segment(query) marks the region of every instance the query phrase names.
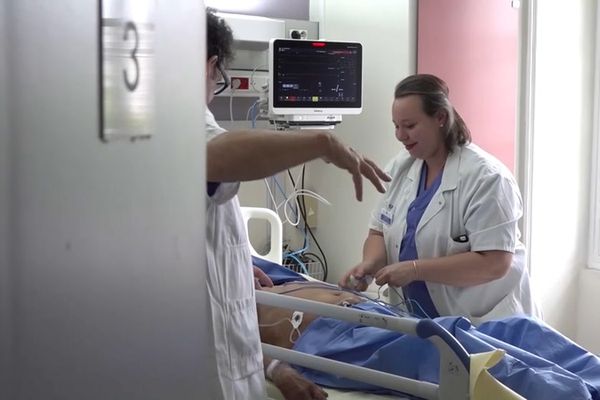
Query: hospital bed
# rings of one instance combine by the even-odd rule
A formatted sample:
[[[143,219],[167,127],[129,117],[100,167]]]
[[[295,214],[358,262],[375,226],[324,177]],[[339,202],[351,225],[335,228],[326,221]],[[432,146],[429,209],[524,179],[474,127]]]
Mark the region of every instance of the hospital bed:
[[[295,349],[326,355],[327,359],[308,354],[263,344],[264,354],[304,368],[303,373],[326,385],[338,387],[369,388],[376,386],[426,399],[523,399],[504,385],[508,385],[529,399],[578,400],[600,400],[600,358],[584,349],[542,321],[524,316],[515,316],[483,323],[475,327],[464,318],[448,316],[430,320],[396,317],[397,313],[379,309],[370,301],[347,308],[258,290],[256,297],[258,303],[324,316],[312,322],[295,344]],[[390,358],[393,362],[387,366],[370,363],[361,365],[386,369],[394,374],[377,372],[373,369],[340,363],[332,359],[346,360],[354,352],[356,340],[364,347],[364,338],[370,339],[381,336],[399,336],[393,347],[384,341],[377,341],[375,360]],[[252,249],[253,255],[270,258],[271,263],[281,264],[281,232],[281,222],[273,211],[260,209],[245,209],[243,213],[246,219],[261,218],[271,221],[271,253],[266,255],[259,255]],[[398,399],[398,397],[345,392],[326,388],[330,399]],[[335,353],[345,338],[349,338],[346,349],[350,353]],[[418,368],[419,372],[406,374],[406,366]],[[409,379],[398,375],[412,376],[423,381]],[[268,393],[277,393],[272,385]],[[324,351],[314,351],[316,344]],[[277,269],[290,272],[278,264]],[[423,363],[428,354],[431,362]],[[487,369],[493,367],[493,376]],[[342,327],[332,325],[333,320]],[[339,358],[331,354],[343,354]],[[344,378],[350,379],[350,386]],[[258,265],[263,261],[255,260]]]
[[[469,381],[470,357],[459,342],[447,331],[432,320],[422,320],[389,316],[302,299],[266,292],[256,291],[257,303],[315,314],[347,321],[396,331],[417,336],[431,341],[440,353],[440,370],[439,385],[393,375],[318,357],[266,344],[263,344],[263,352],[270,357],[308,368],[324,371],[355,380],[362,381],[381,387],[414,395],[420,398],[445,400],[469,398]]]
[[[418,336],[431,341],[437,348],[440,354],[440,385],[397,376],[289,350],[263,343],[263,354],[296,365],[318,370],[332,372],[338,375],[417,396],[426,399],[469,399],[469,356],[459,342],[440,326],[430,320],[421,320],[386,316],[332,305],[265,292],[256,292],[257,303],[301,311],[340,319],[364,325],[369,325]],[[282,224],[277,214],[269,209],[242,207],[242,214],[247,227],[249,219],[264,219],[270,223],[270,251],[266,254],[260,254],[250,245],[252,254],[276,263],[282,264]],[[331,400],[370,399],[399,399],[399,396],[379,395],[338,390],[326,388]],[[278,391],[269,381],[268,394],[275,399],[283,399]]]
[[[392,399],[397,397],[330,390],[329,386],[368,390],[385,387],[391,393],[401,392],[425,399],[511,399],[520,398],[554,400],[600,400],[600,358],[581,347],[542,321],[524,316],[514,316],[485,322],[475,327],[467,320],[459,316],[445,316],[434,320],[398,317],[398,311],[379,301],[366,301],[347,308],[264,291],[257,291],[256,296],[258,303],[324,316],[313,321],[304,330],[292,347],[300,352],[263,344],[264,354],[297,365],[306,377],[325,386],[331,400],[354,399]],[[254,262],[277,281],[281,281],[278,274],[269,270],[273,268],[287,277],[291,272],[293,281],[303,278],[281,266],[280,237],[281,224],[276,214],[270,210],[246,209],[243,213],[248,218],[263,218],[272,221],[271,252],[261,257],[270,257],[272,262],[255,259]],[[332,286],[325,283],[306,283],[313,287]],[[342,363],[334,360],[352,361],[353,365]],[[277,393],[271,385],[269,393]],[[376,372],[377,368],[390,373]],[[507,387],[521,393],[521,397]],[[311,354],[324,355],[326,359]],[[373,345],[366,349],[367,342]]]
[[[322,384],[332,400],[364,399],[379,400],[400,398],[396,397],[329,389],[333,386],[363,390],[388,388],[388,393],[400,392],[426,399],[511,399],[520,398],[554,400],[600,400],[600,358],[584,349],[542,321],[524,316],[515,316],[486,322],[476,327],[460,316],[450,316],[427,320],[397,317],[398,312],[379,301],[365,301],[349,308],[319,303],[288,296],[258,291],[256,300],[261,303],[326,316],[316,319],[307,326],[292,347],[303,353],[263,344],[264,354],[298,366],[306,378]],[[253,254],[271,261],[255,259],[254,262],[279,283],[285,284],[291,273],[293,282],[303,277],[281,266],[281,222],[273,211],[260,209],[243,209],[244,218],[262,218],[271,221],[271,251],[266,255]],[[269,393],[274,400],[282,398],[274,386],[270,384]],[[306,283],[314,287],[331,286],[325,283]],[[343,364],[335,360],[351,360],[353,365]],[[377,368],[391,373],[373,372]],[[323,355],[328,358],[318,358],[312,354]],[[507,386],[520,393],[523,397],[510,390]],[[365,349],[366,342],[373,346]],[[357,363],[369,368],[356,367]]]

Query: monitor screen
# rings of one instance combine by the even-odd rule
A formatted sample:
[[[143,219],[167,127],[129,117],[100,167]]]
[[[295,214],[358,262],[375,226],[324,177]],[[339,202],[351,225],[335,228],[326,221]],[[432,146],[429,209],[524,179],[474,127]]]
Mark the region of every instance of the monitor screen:
[[[276,114],[359,114],[362,109],[362,44],[354,42],[273,39],[270,43],[270,75],[269,100],[271,111]]]

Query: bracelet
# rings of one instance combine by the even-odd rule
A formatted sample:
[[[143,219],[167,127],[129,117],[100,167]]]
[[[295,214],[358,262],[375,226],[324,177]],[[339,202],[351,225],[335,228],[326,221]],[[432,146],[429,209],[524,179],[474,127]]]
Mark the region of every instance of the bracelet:
[[[280,360],[272,359],[269,364],[265,370],[265,377],[272,381],[273,379],[273,373],[275,369],[281,362]]]
[[[415,276],[415,280],[419,280],[419,275],[416,260],[412,260],[412,265],[414,270]]]

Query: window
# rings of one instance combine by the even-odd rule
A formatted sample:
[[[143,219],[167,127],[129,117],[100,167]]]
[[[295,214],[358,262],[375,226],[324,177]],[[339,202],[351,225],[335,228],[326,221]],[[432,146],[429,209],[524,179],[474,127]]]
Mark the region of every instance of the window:
[[[600,269],[600,169],[600,75],[598,68],[600,65],[600,24],[600,6],[597,10],[596,25],[596,47],[594,99],[594,112],[591,174],[590,185],[590,203],[589,236],[588,261],[588,267],[596,269]]]
[[[600,186],[599,182],[600,176],[600,104],[600,92],[598,82],[600,77],[596,76],[595,110],[594,113],[594,131],[591,178],[590,183],[590,207],[589,232],[588,267],[596,269],[600,269]]]

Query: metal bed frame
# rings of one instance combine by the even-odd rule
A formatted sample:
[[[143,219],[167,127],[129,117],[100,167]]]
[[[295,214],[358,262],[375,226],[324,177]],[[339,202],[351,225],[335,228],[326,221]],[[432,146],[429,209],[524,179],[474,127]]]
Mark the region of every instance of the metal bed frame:
[[[262,291],[256,291],[256,303],[277,307],[306,312],[364,325],[372,326],[412,335],[428,340],[438,349],[440,356],[440,368],[439,385],[416,380],[303,353],[263,343],[263,354],[293,364],[329,373],[412,395],[425,399],[454,400],[470,399],[470,356],[459,342],[445,329],[433,320],[396,317],[344,307]]]
[[[470,356],[459,342],[444,328],[432,320],[395,317],[344,307],[262,291],[256,291],[257,303],[334,318],[363,325],[373,326],[416,336],[431,341],[440,353],[440,368],[439,385],[420,381],[299,352],[263,343],[263,353],[267,356],[293,364],[325,372],[329,372],[344,377],[412,395],[429,400],[466,400],[470,398]],[[242,207],[242,214],[246,224],[250,218],[266,219],[271,225],[271,244],[269,253],[265,255],[258,254],[250,245],[252,254],[281,264],[282,223],[277,214],[270,209],[249,207]]]

